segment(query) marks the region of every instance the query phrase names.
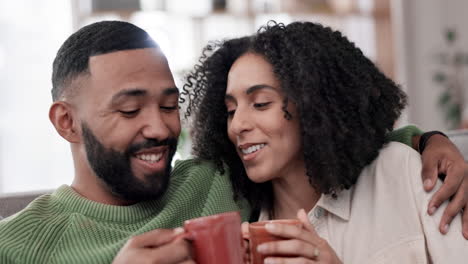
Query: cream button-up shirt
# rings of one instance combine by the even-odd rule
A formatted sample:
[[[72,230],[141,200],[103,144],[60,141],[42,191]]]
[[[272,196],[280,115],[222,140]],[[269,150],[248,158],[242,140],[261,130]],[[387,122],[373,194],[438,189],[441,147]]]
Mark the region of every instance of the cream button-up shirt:
[[[438,228],[446,203],[439,207],[434,216],[428,216],[427,211],[428,203],[433,194],[441,186],[440,181],[432,193],[424,192],[421,174],[421,159],[419,154],[407,146],[400,143],[392,142],[382,149],[378,157],[362,171],[356,184],[350,189],[341,192],[336,200],[327,195],[322,195],[316,205],[308,214],[309,219],[319,235],[327,241],[335,251],[344,264],[408,264],[431,263],[468,263],[468,241],[464,239],[461,230],[461,217],[457,216],[451,223],[448,234],[442,235]],[[259,220],[267,220],[267,214],[262,213]]]

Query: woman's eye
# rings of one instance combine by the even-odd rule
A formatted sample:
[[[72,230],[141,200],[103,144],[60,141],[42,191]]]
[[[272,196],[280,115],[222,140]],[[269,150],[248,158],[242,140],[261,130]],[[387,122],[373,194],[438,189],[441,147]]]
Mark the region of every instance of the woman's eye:
[[[160,108],[164,111],[165,111],[169,112],[174,111],[179,109],[179,106],[175,105],[177,106],[160,106]]]
[[[267,106],[272,103],[270,102],[265,102],[263,103],[254,103],[254,107],[257,108],[262,108]]]
[[[234,115],[235,111],[236,110],[231,110],[227,112],[228,116],[228,117],[232,117]]]

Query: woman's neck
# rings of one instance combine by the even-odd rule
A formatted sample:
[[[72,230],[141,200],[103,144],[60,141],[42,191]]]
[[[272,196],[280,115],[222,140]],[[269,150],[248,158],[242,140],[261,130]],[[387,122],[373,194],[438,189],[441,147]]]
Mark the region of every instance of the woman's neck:
[[[274,195],[273,212],[272,219],[287,219],[296,218],[297,211],[302,208],[307,212],[312,209],[320,198],[321,194],[314,189],[310,184],[307,176],[305,172],[305,165],[303,169],[289,172],[287,175],[283,175],[283,177],[272,180],[272,186]]]

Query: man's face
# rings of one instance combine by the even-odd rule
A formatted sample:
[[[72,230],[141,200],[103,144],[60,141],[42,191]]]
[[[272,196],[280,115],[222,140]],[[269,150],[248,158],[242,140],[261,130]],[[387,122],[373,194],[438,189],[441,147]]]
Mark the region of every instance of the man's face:
[[[95,175],[100,178],[107,188],[120,198],[131,201],[138,201],[157,198],[165,191],[169,178],[171,169],[170,165],[177,146],[177,139],[180,133],[180,124],[178,108],[178,92],[165,58],[158,49],[149,48],[116,52],[90,57],[89,66],[90,75],[82,82],[75,99],[77,110],[81,124],[82,140],[87,160]]]

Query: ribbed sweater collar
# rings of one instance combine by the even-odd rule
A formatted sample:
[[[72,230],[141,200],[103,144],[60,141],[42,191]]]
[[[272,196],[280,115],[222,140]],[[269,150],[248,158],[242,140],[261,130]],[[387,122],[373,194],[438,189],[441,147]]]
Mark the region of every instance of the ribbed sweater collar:
[[[119,206],[103,204],[87,199],[80,195],[67,185],[61,185],[52,195],[52,201],[59,203],[64,211],[80,214],[92,218],[108,221],[133,223],[136,221],[147,218],[151,215],[157,214],[160,202],[155,200],[151,201],[141,202],[133,205],[125,206]]]

